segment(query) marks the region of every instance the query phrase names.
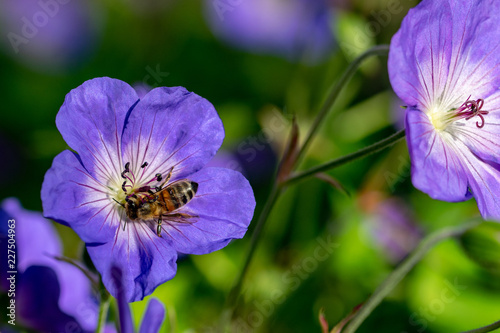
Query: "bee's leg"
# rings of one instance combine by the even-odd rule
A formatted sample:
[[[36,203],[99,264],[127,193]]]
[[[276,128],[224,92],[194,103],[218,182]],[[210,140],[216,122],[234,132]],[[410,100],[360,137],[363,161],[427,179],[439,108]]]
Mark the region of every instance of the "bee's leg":
[[[162,229],[162,225],[161,214],[159,218],[158,217],[157,228],[157,235],[158,237],[162,237],[161,234]]]
[[[174,167],[172,167],[169,172],[166,178],[162,184],[158,187],[155,189],[158,191],[160,191],[169,180],[171,177]],[[161,175],[162,174],[157,174],[157,179],[161,180]],[[159,175],[160,177],[158,177]]]
[[[157,201],[158,197],[152,190],[148,190],[149,195],[147,195],[148,201],[149,203],[153,203]]]

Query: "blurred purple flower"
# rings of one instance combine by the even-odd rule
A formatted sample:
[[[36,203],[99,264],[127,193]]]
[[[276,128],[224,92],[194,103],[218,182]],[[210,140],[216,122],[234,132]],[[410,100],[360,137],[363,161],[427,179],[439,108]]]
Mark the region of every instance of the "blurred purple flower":
[[[333,48],[334,39],[330,25],[331,18],[327,0],[292,0],[288,1],[276,0],[260,0],[242,1],[220,0],[205,0],[205,6],[206,18],[211,29],[216,36],[227,43],[248,51],[258,53],[279,55],[295,61],[302,60],[306,62],[313,63],[325,58]]]
[[[500,106],[500,75],[498,65],[500,61],[499,43],[500,29],[497,20],[500,15],[500,3],[495,1],[442,0],[438,1],[425,0],[407,14],[399,31],[392,39],[388,64],[391,83],[395,91],[408,107],[406,117],[407,138],[412,164],[412,179],[414,186],[436,199],[453,202],[464,201],[474,196],[483,218],[500,219],[500,153],[500,123],[498,110]]]
[[[0,210],[0,247],[3,257],[1,263],[2,272],[17,271],[15,294],[16,320],[17,324],[40,332],[60,332],[70,330],[84,332],[93,332],[97,324],[98,305],[92,294],[91,284],[87,277],[77,268],[70,264],[53,258],[62,255],[61,243],[55,229],[48,220],[44,219],[41,214],[24,210],[16,199],[7,199],[2,202]],[[16,268],[8,267],[7,254],[9,225],[14,225],[15,237]],[[6,291],[11,290],[9,284],[5,284],[6,279],[2,278],[1,290]],[[7,223],[12,218],[16,222]]]
[[[247,176],[243,169],[243,168],[236,155],[229,151],[223,150],[219,150],[215,156],[207,163],[206,167],[217,167],[226,168],[237,171],[241,173],[246,176]]]
[[[221,167],[231,169],[240,172],[249,180],[253,187],[261,185],[268,185],[271,178],[275,172],[277,160],[276,155],[271,146],[266,143],[258,143],[254,146],[248,146],[248,141],[243,141],[244,146],[239,146],[239,148],[244,147],[244,149],[238,149],[234,151],[230,150],[219,150],[212,160],[206,165],[212,167]]]
[[[253,215],[255,200],[249,182],[239,173],[228,169],[204,167],[221,145],[224,135],[222,123],[216,111],[208,101],[180,87],[153,89],[140,100],[132,87],[121,81],[108,78],[98,78],[86,82],[69,93],[56,118],[57,127],[68,145],[77,152],[65,151],[58,155],[46,175],[42,187],[44,215],[70,227],[86,242],[89,253],[107,289],[116,296],[110,271],[113,265],[122,269],[127,301],[136,301],[152,293],[157,286],[175,276],[177,253],[204,254],[223,248],[233,239],[243,237]],[[166,186],[180,180],[188,179],[191,183],[190,190],[179,190],[175,206],[182,200],[187,203],[167,214],[167,208],[162,204],[162,224],[157,226],[157,217],[139,218],[130,213],[139,214],[139,210],[132,209],[132,198],[141,209],[152,206],[146,201],[154,201],[156,187],[163,185],[170,173],[171,177]],[[189,202],[188,193],[195,196]],[[124,206],[129,206],[128,215]]]
[[[423,234],[416,224],[411,211],[408,208],[404,201],[396,198],[390,198],[379,202],[371,213],[370,228],[376,242],[383,250],[391,262],[397,263],[403,259],[406,255],[414,249],[419,242]]]
[[[39,70],[47,71],[59,71],[78,64],[89,56],[94,49],[100,24],[95,19],[99,17],[96,12],[95,7],[86,0],[6,0],[0,2],[0,30],[5,31],[4,48],[15,57],[34,67]]]

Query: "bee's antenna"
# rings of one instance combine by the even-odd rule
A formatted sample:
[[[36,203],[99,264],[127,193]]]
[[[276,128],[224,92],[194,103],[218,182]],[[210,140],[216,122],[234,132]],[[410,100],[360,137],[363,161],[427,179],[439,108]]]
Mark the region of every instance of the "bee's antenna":
[[[117,201],[117,200],[113,198],[114,201],[124,208],[125,208],[124,204],[121,203]]]

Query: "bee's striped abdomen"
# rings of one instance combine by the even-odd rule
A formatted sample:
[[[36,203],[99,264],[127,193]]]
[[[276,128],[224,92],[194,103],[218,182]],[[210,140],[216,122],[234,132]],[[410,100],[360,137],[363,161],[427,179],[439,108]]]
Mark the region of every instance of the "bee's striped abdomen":
[[[161,191],[161,196],[168,212],[178,209],[186,204],[195,196],[198,186],[199,185],[195,182],[187,180],[181,180],[170,185]]]

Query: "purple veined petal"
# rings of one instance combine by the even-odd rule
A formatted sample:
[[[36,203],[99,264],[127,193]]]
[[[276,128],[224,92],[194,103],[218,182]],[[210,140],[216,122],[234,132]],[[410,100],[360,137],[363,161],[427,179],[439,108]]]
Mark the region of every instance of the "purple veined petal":
[[[84,242],[100,243],[112,240],[120,224],[120,212],[116,209],[116,205],[109,197],[108,188],[89,175],[76,154],[69,151],[64,151],[54,158],[52,166],[46,173],[41,192],[44,216],[71,227],[81,237]]]
[[[389,72],[392,85],[398,96],[411,106],[416,106],[426,112],[434,107],[440,107],[446,109],[456,108],[471,96],[474,100],[480,98],[484,99],[497,90],[500,83],[499,67],[500,61],[500,43],[498,39],[500,32],[496,20],[500,13],[500,3],[491,1],[479,2],[480,1],[449,0],[447,1],[424,1],[409,12],[397,34],[392,38],[389,59]]]
[[[88,172],[97,179],[104,182],[114,179],[120,179],[120,174],[123,170],[123,164],[121,158],[121,137],[127,113],[139,99],[134,89],[123,81],[104,77],[93,79],[85,82],[80,86],[72,90],[67,96],[56,118],[56,124],[66,143],[79,154],[82,161]]]
[[[152,293],[157,286],[175,277],[177,253],[172,247],[170,240],[158,237],[151,227],[144,222],[127,222],[125,230],[118,229],[114,239],[105,244],[86,244],[89,254],[95,266],[100,273],[106,289],[116,298],[119,291],[114,283],[111,268],[117,266],[123,273],[123,283],[126,300],[132,302],[141,300],[146,296]]]
[[[155,333],[159,332],[165,317],[165,308],[163,304],[159,300],[152,298],[149,302],[147,306],[146,310],[143,316],[140,328],[138,333]]]
[[[468,190],[467,174],[462,165],[462,161],[455,148],[452,144],[453,140],[447,133],[439,133],[432,125],[428,116],[424,113],[413,108],[408,108],[406,122],[408,144],[412,165],[412,181],[415,187],[428,194],[432,198],[445,201],[456,202],[468,200],[471,196]]]
[[[171,239],[173,245],[178,252],[189,254],[206,254],[220,249],[225,246],[233,239],[243,237],[252,218],[255,206],[255,201],[252,189],[246,179],[239,173],[230,169],[218,168],[205,168],[188,178],[198,183],[198,189],[195,197],[177,211],[198,216],[192,218],[194,223],[180,223],[164,224],[163,231],[163,237]]]
[[[137,179],[137,184],[146,183],[160,172],[165,178],[173,166],[174,168],[171,180],[180,179],[201,169],[215,154],[221,145],[224,137],[224,131],[222,123],[216,111],[211,103],[197,95],[181,87],[168,88],[163,87],[154,89],[141,99],[129,116],[122,139],[123,161],[131,163],[130,169]],[[150,165],[141,170],[141,166],[146,162]]]
[[[497,20],[500,14],[500,3],[496,1],[483,1],[449,0],[453,23],[453,51],[450,63],[450,70],[444,94],[447,98],[442,102],[446,105],[453,102],[453,96],[461,96],[465,100],[470,94],[474,99],[485,98],[497,90],[500,83],[499,67],[500,61],[500,31]]]
[[[452,31],[451,25],[440,23],[452,21],[448,1],[424,1],[415,8],[411,9],[403,21],[401,28],[394,36],[391,41],[388,64],[389,75],[392,86],[398,96],[409,106],[416,106],[424,110],[430,108],[438,94],[443,90],[446,81],[452,49],[451,41]]]
[[[463,146],[458,148],[461,154],[461,158],[468,173],[468,181],[473,195],[476,200],[479,210],[483,218],[500,221],[500,164],[493,162],[483,161],[466,148],[462,142],[458,141],[455,144]]]

